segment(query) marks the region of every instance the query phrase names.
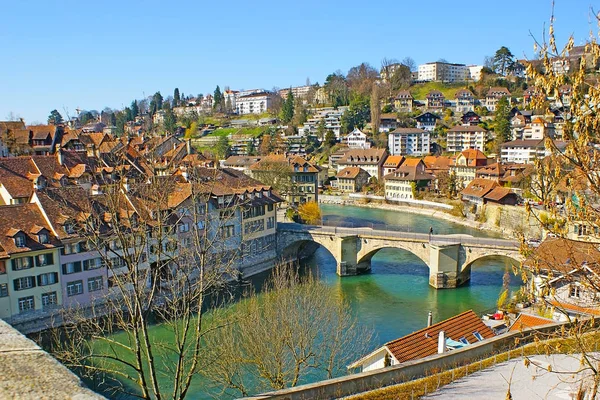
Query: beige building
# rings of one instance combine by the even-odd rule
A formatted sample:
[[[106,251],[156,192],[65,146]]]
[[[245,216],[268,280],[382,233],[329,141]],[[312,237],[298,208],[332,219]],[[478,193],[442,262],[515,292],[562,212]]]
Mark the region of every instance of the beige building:
[[[337,186],[339,191],[353,193],[361,191],[364,186],[368,183],[370,177],[368,173],[361,168],[357,167],[347,167],[342,170],[336,175],[337,181]]]
[[[387,157],[387,150],[379,148],[371,148],[369,149],[352,149],[346,152],[343,158],[338,161],[338,171],[340,171],[347,167],[358,167],[364,169],[370,176],[381,180],[383,176],[383,165]]]

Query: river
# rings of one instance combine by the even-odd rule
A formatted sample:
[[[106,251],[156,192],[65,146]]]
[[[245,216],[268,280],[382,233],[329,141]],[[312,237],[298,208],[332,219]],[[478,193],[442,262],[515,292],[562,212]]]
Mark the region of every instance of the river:
[[[434,323],[470,309],[478,313],[493,311],[500,292],[504,271],[511,266],[508,260],[495,258],[485,259],[473,264],[471,281],[460,288],[448,290],[435,290],[428,285],[428,268],[420,259],[408,252],[398,249],[382,249],[373,257],[371,274],[341,278],[336,275],[336,264],[332,255],[322,247],[303,262],[329,284],[332,290],[347,300],[362,323],[374,329],[376,336],[373,348],[386,342],[422,328],[426,325],[428,312],[432,311]],[[467,234],[494,238],[497,234],[481,231],[443,220],[421,215],[381,209],[333,205],[321,205],[324,224],[344,226],[376,226],[382,228],[427,233],[431,227],[435,234]],[[194,382],[191,398],[205,398],[206,394],[200,382]],[[270,273],[264,272],[249,279],[255,287],[260,287]],[[158,326],[154,332],[161,336],[161,330]],[[512,287],[517,288],[517,280],[513,279]]]

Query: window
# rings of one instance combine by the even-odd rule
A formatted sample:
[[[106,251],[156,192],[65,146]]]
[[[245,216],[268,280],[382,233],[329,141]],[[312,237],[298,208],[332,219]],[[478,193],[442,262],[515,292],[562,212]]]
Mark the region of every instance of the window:
[[[51,253],[46,253],[44,254],[39,254],[36,258],[36,266],[40,267],[43,266],[50,265],[54,263],[53,258],[53,254]]]
[[[49,273],[38,275],[37,280],[38,287],[39,286],[43,286],[55,284],[58,282],[58,273],[54,272],[50,273]]]
[[[47,233],[43,232],[41,233],[39,233],[38,238],[39,243],[44,244],[48,243],[49,241],[49,237]]]
[[[46,293],[43,293],[41,298],[43,307],[47,307],[58,304],[57,303],[57,293],[55,292],[50,292]]]
[[[61,250],[61,254],[64,255],[79,253],[81,251],[83,251],[84,245],[83,247],[83,243],[72,243],[68,244],[65,244],[63,248]]]
[[[84,281],[80,280],[78,281],[68,282],[67,285],[67,295],[70,296],[78,295],[83,293],[83,282]]]
[[[33,310],[35,307],[34,297],[33,296],[29,296],[27,297],[20,298],[19,297],[18,302],[19,311],[22,312]]]
[[[87,284],[88,282],[88,291],[91,292],[101,290],[103,289],[103,277],[101,276],[96,276],[98,277],[93,277],[88,279]]]
[[[0,260],[0,274],[6,274],[6,264],[4,260]]]
[[[188,232],[189,230],[189,223],[183,223],[179,224],[179,232]]]
[[[275,217],[268,217],[267,222],[267,229],[271,229],[275,227]]]
[[[205,222],[202,220],[197,222],[197,228],[200,229],[204,229],[205,225]]]
[[[5,284],[0,284],[0,297],[7,297],[8,295],[8,284],[4,283]]]
[[[88,271],[86,270],[91,270],[101,268],[102,266],[102,259],[100,258],[93,258],[95,259],[84,260],[83,263],[83,270]]]
[[[14,289],[17,291],[23,290],[35,287],[35,280],[33,276],[30,276],[26,277],[18,278],[13,281],[14,285]]]
[[[62,264],[62,273],[65,275],[81,272],[82,270],[82,265],[81,261],[76,261],[78,262],[72,262],[64,264]]]
[[[573,284],[574,285],[570,285],[570,288],[569,297],[574,298],[580,298],[580,289],[579,285]]]
[[[458,340],[461,342],[466,345],[470,344],[468,340],[467,341],[466,337],[462,337]]]
[[[14,237],[15,245],[18,247],[25,247],[25,237],[23,234],[19,234]]]
[[[478,331],[474,331],[476,332],[473,332],[473,336],[475,336],[478,341],[483,341],[484,339],[484,338]]]
[[[16,258],[12,260],[12,264],[14,272],[15,271],[22,270],[26,269],[31,268],[34,266],[33,259],[33,257],[19,257],[21,258]]]
[[[234,232],[235,230],[233,225],[228,225],[220,228],[221,236],[221,237],[226,238],[232,237],[234,234]]]
[[[273,204],[269,204],[267,207],[267,208],[269,212],[273,211],[274,207]]]

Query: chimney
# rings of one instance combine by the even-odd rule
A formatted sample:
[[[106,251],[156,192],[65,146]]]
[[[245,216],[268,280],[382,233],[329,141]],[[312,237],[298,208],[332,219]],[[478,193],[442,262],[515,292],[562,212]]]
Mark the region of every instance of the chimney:
[[[63,164],[62,150],[60,144],[58,144],[56,150],[57,160],[60,165],[64,165]]]
[[[187,181],[188,181],[188,175],[187,168],[183,167],[182,166],[181,171],[182,171],[181,174],[183,178]]]
[[[124,188],[125,192],[128,192],[129,191],[128,178],[124,177],[123,180],[123,190]]]
[[[445,352],[446,346],[446,339],[444,330],[439,332],[438,343],[438,354],[442,354]]]
[[[187,139],[189,140],[186,140],[186,147],[187,153],[189,156],[192,152],[191,147],[191,139]]]
[[[428,327],[432,325],[432,313],[433,312],[429,311],[427,321],[427,325]]]

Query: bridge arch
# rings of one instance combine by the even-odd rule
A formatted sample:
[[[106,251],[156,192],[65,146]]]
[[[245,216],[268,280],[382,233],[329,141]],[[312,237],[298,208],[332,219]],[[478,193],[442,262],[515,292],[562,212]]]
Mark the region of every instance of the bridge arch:
[[[420,244],[417,246],[410,246],[395,244],[397,245],[385,245],[377,246],[370,250],[366,250],[361,254],[360,252],[357,260],[358,264],[371,263],[372,258],[378,253],[382,250],[387,249],[396,249],[404,251],[409,253],[417,258],[425,264],[429,269],[429,254],[427,246],[424,244]]]

